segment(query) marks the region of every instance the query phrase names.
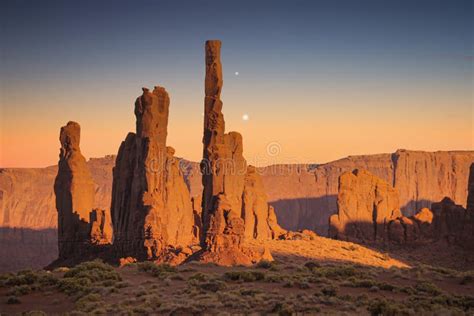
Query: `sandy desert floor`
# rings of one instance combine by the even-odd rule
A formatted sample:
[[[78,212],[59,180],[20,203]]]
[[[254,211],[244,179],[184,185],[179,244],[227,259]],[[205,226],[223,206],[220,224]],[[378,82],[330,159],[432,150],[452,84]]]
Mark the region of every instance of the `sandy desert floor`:
[[[274,256],[275,262],[264,261],[252,267],[221,267],[193,262],[176,267],[146,263],[131,264],[121,268],[110,266],[99,261],[84,263],[73,268],[59,268],[52,272],[40,271],[25,271],[14,274],[5,274],[0,277],[0,310],[2,315],[29,313],[28,315],[57,314],[107,314],[122,315],[166,314],[177,315],[200,314],[242,314],[255,313],[288,315],[294,313],[316,314],[407,315],[432,314],[474,314],[474,271],[464,264],[463,270],[447,268],[446,263],[456,267],[453,257],[449,260],[439,253],[434,253],[432,257],[439,257],[441,265],[430,265],[420,262],[413,253],[406,252],[392,255],[355,244],[318,237],[312,241],[273,241],[266,243]],[[429,259],[429,255],[418,254]]]

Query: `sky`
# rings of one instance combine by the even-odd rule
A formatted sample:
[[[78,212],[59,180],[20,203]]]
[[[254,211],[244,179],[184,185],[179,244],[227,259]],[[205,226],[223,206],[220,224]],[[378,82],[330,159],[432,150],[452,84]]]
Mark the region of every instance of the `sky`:
[[[221,39],[224,82],[222,97],[227,131],[239,131],[244,137],[244,154],[249,162],[258,165],[278,163],[324,163],[350,155],[393,152],[399,148],[417,150],[474,150],[473,4],[471,0],[369,0],[218,1],[96,0],[68,1],[2,0],[0,6],[1,40],[0,95],[0,167],[42,167],[57,164],[59,150],[59,128],[71,120],[79,122],[82,128],[81,149],[86,158],[115,154],[127,133],[135,130],[134,102],[143,87],[164,86],[169,93],[171,101],[167,143],[176,149],[176,155],[199,162],[202,150],[204,86],[204,42],[209,39]]]

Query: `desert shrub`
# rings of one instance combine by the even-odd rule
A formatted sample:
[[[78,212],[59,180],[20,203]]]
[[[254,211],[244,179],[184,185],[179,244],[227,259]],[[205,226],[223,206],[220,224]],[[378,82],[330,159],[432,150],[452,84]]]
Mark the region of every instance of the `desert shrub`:
[[[268,269],[272,268],[274,264],[273,263],[273,262],[266,260],[262,260],[260,261],[256,264],[256,268]]]
[[[92,283],[90,279],[84,278],[64,278],[59,281],[57,286],[59,290],[69,295],[80,294],[78,295],[83,295],[88,293],[91,291],[91,287]]]
[[[249,296],[253,297],[257,294],[261,293],[261,291],[260,290],[252,289],[242,289],[238,292],[240,292],[240,295],[245,296]]]
[[[64,274],[64,278],[87,279],[93,282],[101,282],[109,280],[116,281],[121,281],[120,275],[115,271],[113,267],[96,259],[95,261],[85,262],[78,265],[68,271]]]
[[[320,266],[320,264],[314,261],[309,261],[304,264],[304,267],[310,270],[317,268],[321,267]]]
[[[4,285],[9,286],[26,285],[30,285],[35,283],[38,279],[38,275],[31,270],[23,270],[25,271],[21,271],[16,274],[11,275],[4,281]]]
[[[443,293],[437,286],[430,282],[424,281],[423,282],[417,283],[415,286],[415,290],[432,295],[439,295]]]
[[[373,299],[369,304],[367,308],[371,315],[374,316],[381,315],[386,316],[390,316],[399,315],[400,313],[400,309],[395,305],[390,303],[385,300],[381,299]]]
[[[52,286],[57,284],[59,280],[57,277],[50,273],[44,273],[39,276],[38,283],[42,286]]]
[[[293,314],[293,310],[289,305],[282,302],[277,302],[273,307],[270,312],[272,313],[276,313],[281,316],[288,316]]]
[[[211,280],[213,281],[209,281],[202,283],[199,284],[199,288],[205,291],[212,292],[216,292],[222,290],[224,290],[226,287],[225,283],[221,281],[217,280]]]
[[[284,279],[285,278],[281,275],[276,273],[270,273],[272,274],[267,274],[265,277],[265,281],[271,283],[279,283],[283,281]]]
[[[188,280],[195,280],[201,282],[202,282],[206,281],[210,279],[210,276],[206,274],[199,272],[198,272],[189,277]]]
[[[256,281],[260,281],[265,279],[265,273],[258,271],[230,271],[224,273],[224,279],[232,281],[252,282]]]
[[[336,296],[337,294],[337,288],[333,286],[327,286],[321,289],[321,293],[326,296]]]
[[[380,290],[389,291],[394,291],[397,287],[391,284],[384,282],[380,283],[377,284],[377,285]]]
[[[8,290],[7,295],[14,296],[19,296],[27,294],[31,292],[32,290],[30,286],[25,284],[23,285],[17,285],[13,287]]]
[[[142,262],[137,265],[139,271],[146,272],[150,274],[155,277],[161,278],[165,278],[167,275],[172,274],[177,272],[176,268],[168,264],[156,264],[152,262],[148,261],[146,262]]]
[[[346,285],[353,287],[360,288],[370,288],[377,285],[377,283],[375,280],[371,279],[361,279],[353,277],[350,277],[345,284]]]
[[[19,299],[15,296],[9,296],[7,299],[6,303],[9,304],[19,304],[21,303]]]
[[[86,295],[81,298],[77,301],[75,305],[77,310],[87,312],[91,312],[97,308],[101,307],[103,304],[101,297],[99,294],[92,293],[87,295]]]
[[[293,284],[300,289],[309,289],[311,287],[309,283],[304,281],[298,281]]]

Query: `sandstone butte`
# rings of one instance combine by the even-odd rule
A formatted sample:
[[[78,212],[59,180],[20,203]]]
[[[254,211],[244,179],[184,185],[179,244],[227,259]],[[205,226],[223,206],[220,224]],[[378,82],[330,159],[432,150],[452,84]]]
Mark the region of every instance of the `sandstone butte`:
[[[61,260],[85,257],[98,251],[101,245],[109,244],[111,237],[110,224],[106,223],[107,218],[106,211],[94,208],[94,182],[83,155],[80,150],[80,125],[75,122],[68,122],[66,126],[61,127],[59,140],[61,144],[57,174],[54,185],[58,215],[58,237],[59,259]]]
[[[470,168],[467,209],[454,203],[450,198],[446,197],[440,202],[432,204],[431,209],[424,208],[414,215],[408,217],[401,215],[398,192],[388,183],[365,170],[356,170],[342,174],[339,179],[338,208],[337,214],[332,215],[329,220],[329,237],[356,242],[393,244],[414,246],[434,242],[443,242],[449,245],[455,245],[468,249],[474,249],[474,206],[472,202],[474,175],[474,163]]]

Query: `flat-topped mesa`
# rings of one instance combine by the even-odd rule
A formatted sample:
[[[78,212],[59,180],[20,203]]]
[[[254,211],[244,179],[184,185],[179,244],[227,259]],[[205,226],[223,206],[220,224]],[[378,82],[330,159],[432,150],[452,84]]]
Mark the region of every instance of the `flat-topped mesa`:
[[[170,99],[165,89],[161,87],[155,87],[152,93],[143,87],[143,94],[137,98],[135,104],[136,126],[136,134],[130,132],[120,147],[113,172],[113,182],[111,208],[114,231],[114,249],[118,257],[134,257],[140,260],[159,260],[163,254],[173,248],[183,248],[198,242],[198,238],[195,234],[195,221],[188,189],[184,181],[177,161],[174,157],[174,149],[166,147],[167,129]]]
[[[58,235],[59,257],[60,260],[77,258],[86,255],[91,252],[91,246],[104,244],[108,243],[111,237],[110,224],[106,222],[107,218],[105,211],[94,209],[94,203],[95,185],[85,159],[80,150],[80,125],[75,122],[69,122],[61,128],[59,140],[61,144],[58,167],[58,172],[55,181],[54,188],[56,199],[56,206],[58,213]]]
[[[343,173],[339,178],[339,191],[337,199],[338,212],[330,217],[329,237],[345,240],[368,242],[380,242],[385,240],[388,222],[401,216],[398,193],[390,184],[365,170],[357,169],[352,172]]]
[[[246,161],[243,156],[242,136],[236,132],[225,133],[225,125],[220,96],[223,83],[220,56],[221,42],[216,40],[206,41],[205,50],[206,75],[205,80],[203,157],[201,164],[203,191],[202,208],[203,233],[201,243],[204,250],[201,260],[225,265],[242,264],[250,264],[256,258],[244,250],[242,245],[245,240],[257,238],[270,238],[274,237],[269,227],[269,223],[276,227],[275,219],[272,212],[268,205],[259,176],[252,168],[248,169]]]

